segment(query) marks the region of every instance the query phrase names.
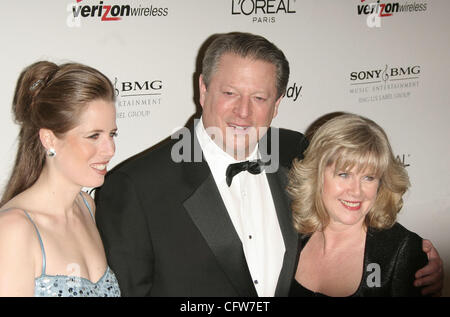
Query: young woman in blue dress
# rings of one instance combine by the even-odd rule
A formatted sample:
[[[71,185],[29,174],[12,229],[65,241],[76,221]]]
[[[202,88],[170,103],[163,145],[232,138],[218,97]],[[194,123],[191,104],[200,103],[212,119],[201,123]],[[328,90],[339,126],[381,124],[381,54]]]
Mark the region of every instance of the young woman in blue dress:
[[[16,159],[11,176],[4,191],[0,205],[0,296],[120,296],[120,290],[114,274],[108,267],[103,246],[94,220],[95,208],[93,199],[83,191],[82,187],[97,187],[102,185],[108,164],[115,152],[114,138],[117,133],[114,90],[108,78],[93,68],[75,63],[58,65],[44,60],[28,66],[21,74],[17,83],[12,108],[15,120],[20,126]]]

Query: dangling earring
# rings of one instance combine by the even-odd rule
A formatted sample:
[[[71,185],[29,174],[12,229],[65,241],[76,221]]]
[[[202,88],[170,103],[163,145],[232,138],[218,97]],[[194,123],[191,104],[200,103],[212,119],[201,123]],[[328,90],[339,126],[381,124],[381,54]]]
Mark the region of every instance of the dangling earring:
[[[52,148],[50,148],[47,153],[48,156],[50,157],[54,157],[56,154],[55,150]]]

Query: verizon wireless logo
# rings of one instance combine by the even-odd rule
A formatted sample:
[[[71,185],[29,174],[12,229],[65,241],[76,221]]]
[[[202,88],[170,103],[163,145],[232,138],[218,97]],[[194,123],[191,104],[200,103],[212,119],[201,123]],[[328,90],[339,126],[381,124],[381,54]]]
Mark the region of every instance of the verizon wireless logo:
[[[108,21],[119,21],[123,19],[141,17],[141,18],[150,17],[163,17],[169,15],[169,8],[157,7],[152,5],[146,6],[139,5],[138,7],[128,4],[107,2],[106,1],[100,1],[95,4],[88,4],[89,0],[76,0],[76,3],[70,3],[67,7],[67,9],[70,13],[67,20],[67,25],[70,27],[77,27],[81,26],[81,20],[84,19],[97,20],[105,22]]]

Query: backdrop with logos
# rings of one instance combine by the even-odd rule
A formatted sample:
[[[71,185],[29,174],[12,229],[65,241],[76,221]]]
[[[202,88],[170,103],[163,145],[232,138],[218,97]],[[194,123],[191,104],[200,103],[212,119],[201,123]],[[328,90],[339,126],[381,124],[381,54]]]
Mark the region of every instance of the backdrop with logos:
[[[332,112],[345,111],[364,115],[374,120],[386,130],[397,158],[406,165],[413,185],[407,194],[399,220],[406,227],[433,242],[444,261],[447,273],[444,295],[450,297],[450,148],[449,144],[450,128],[450,90],[447,86],[450,81],[450,44],[448,37],[450,30],[450,2],[446,0],[349,0],[345,1],[323,0],[102,0],[42,0],[10,2],[0,11],[0,27],[2,31],[1,69],[0,84],[1,90],[0,129],[2,149],[0,156],[0,182],[2,190],[9,176],[16,152],[18,128],[12,121],[11,104],[17,78],[24,67],[38,60],[48,60],[58,63],[76,61],[95,67],[107,75],[114,85],[117,97],[116,107],[119,136],[116,140],[117,152],[109,167],[113,167],[127,158],[157,143],[185,124],[198,110],[198,53],[211,34],[233,31],[244,31],[264,35],[283,50],[290,62],[291,74],[287,92],[273,125],[303,132],[319,118]]]

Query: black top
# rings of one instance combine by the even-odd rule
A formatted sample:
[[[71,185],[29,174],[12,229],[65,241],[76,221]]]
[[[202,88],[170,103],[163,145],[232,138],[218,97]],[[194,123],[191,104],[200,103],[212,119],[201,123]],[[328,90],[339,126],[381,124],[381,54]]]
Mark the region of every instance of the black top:
[[[416,234],[408,230],[396,222],[392,228],[384,230],[378,230],[373,228],[369,228],[366,235],[366,242],[364,254],[364,266],[362,278],[358,288],[352,297],[361,297],[380,296],[384,297],[413,296],[421,296],[419,288],[413,286],[415,272],[425,266],[428,262],[426,254],[422,250],[422,238]],[[294,278],[291,287],[289,296],[298,297],[327,296],[320,293],[316,293],[304,287],[300,284]],[[299,254],[308,241],[310,236],[303,236],[299,245]]]

